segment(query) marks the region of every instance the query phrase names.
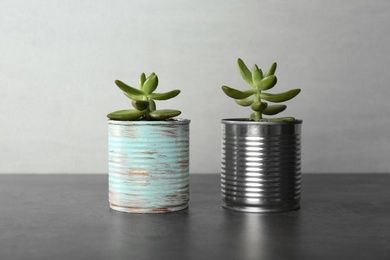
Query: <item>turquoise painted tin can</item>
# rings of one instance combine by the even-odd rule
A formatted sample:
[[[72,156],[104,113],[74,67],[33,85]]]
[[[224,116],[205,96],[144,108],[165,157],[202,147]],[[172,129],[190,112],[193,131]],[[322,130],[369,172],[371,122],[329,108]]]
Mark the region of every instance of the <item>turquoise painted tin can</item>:
[[[108,120],[108,155],[109,197],[110,208],[117,211],[136,213],[164,213],[182,210],[188,207],[189,197],[189,128],[190,120],[184,119],[177,119],[166,121],[122,121]]]

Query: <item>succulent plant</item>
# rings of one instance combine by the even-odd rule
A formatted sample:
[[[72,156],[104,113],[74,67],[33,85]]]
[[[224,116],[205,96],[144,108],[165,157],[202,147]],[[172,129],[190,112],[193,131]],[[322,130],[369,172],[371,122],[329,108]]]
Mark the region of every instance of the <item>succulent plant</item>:
[[[115,84],[121,89],[126,96],[132,100],[132,105],[134,109],[121,110],[110,113],[106,116],[110,119],[115,120],[125,121],[148,120],[165,120],[180,115],[182,111],[171,109],[156,110],[156,105],[155,100],[167,100],[177,96],[180,92],[180,90],[174,90],[164,93],[154,93],[158,85],[158,78],[156,74],[152,72],[147,78],[144,72],[142,73],[139,82],[139,89],[130,86],[119,80],[115,80]]]
[[[234,98],[236,103],[242,106],[250,106],[254,112],[250,115],[250,119],[256,121],[271,121],[275,122],[280,121],[293,121],[296,119],[292,117],[270,118],[263,118],[263,115],[275,115],[285,110],[287,106],[283,104],[272,105],[268,105],[268,103],[263,101],[264,100],[276,103],[287,101],[293,98],[300,93],[301,89],[293,89],[286,92],[275,94],[271,94],[263,92],[272,88],[277,84],[277,77],[274,75],[277,65],[275,61],[264,75],[255,63],[251,72],[240,58],[237,61],[240,73],[243,78],[252,88],[242,91],[232,88],[226,86],[222,86],[222,89],[227,96]]]

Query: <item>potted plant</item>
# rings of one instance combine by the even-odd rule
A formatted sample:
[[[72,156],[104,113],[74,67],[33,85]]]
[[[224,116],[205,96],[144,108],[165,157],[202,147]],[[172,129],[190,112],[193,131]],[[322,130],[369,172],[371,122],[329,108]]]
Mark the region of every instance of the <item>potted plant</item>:
[[[300,93],[300,89],[294,89],[278,94],[272,94],[264,92],[274,87],[278,80],[275,74],[277,64],[273,63],[265,74],[255,64],[251,72],[242,60],[238,59],[237,63],[241,76],[251,87],[243,92],[239,90],[225,86],[221,86],[224,93],[235,100],[238,105],[250,107],[252,112],[248,118],[222,119],[222,153],[221,176],[222,206],[228,209],[245,212],[279,212],[299,209],[301,181],[301,127],[302,121],[292,117],[270,118],[264,118],[263,115],[275,115],[285,110],[287,106],[282,104],[270,105],[266,101],[277,103],[290,100]]]
[[[132,102],[134,109],[120,110],[108,114],[108,147],[109,199],[110,207],[114,210],[135,213],[163,213],[181,210],[188,207],[189,195],[189,126],[190,120],[184,119],[172,119],[182,113],[178,110],[170,109],[157,110],[155,100],[165,100],[173,98],[179,94],[181,90],[174,90],[164,93],[155,93],[158,83],[158,76],[154,72],[148,77],[142,72],[139,82],[139,88],[132,87],[118,80],[114,82]]]

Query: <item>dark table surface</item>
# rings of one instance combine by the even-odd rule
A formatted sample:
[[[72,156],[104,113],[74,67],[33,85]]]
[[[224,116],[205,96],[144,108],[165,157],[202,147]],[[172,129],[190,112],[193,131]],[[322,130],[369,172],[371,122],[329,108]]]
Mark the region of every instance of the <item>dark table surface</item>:
[[[107,175],[0,175],[0,259],[187,259],[376,259],[390,259],[390,174],[303,174],[303,182],[301,210],[287,213],[261,214],[234,212],[222,209],[220,200],[219,175],[195,175],[191,176],[190,209],[174,213],[149,215],[121,213],[109,210],[107,195]]]

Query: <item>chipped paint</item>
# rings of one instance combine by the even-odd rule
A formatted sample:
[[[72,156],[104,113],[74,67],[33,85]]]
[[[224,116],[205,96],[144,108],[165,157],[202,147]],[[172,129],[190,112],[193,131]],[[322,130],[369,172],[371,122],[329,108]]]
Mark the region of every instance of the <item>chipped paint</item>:
[[[134,175],[148,175],[148,172],[144,170],[132,170],[129,172],[129,176]]]
[[[110,207],[115,210],[134,213],[165,213],[184,209],[188,207],[189,193],[189,120],[165,121],[120,121],[108,120],[108,126],[109,156],[108,160],[109,182],[109,195]]]

